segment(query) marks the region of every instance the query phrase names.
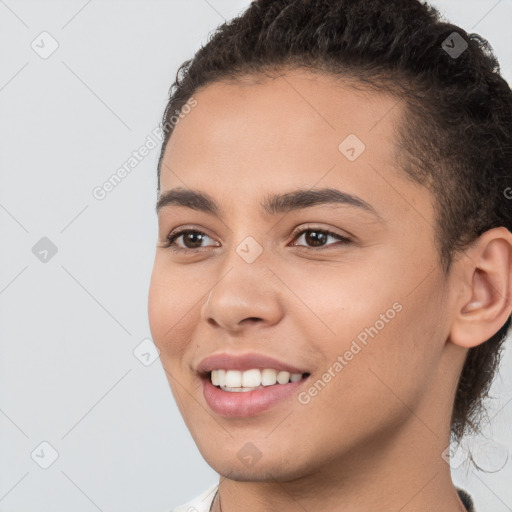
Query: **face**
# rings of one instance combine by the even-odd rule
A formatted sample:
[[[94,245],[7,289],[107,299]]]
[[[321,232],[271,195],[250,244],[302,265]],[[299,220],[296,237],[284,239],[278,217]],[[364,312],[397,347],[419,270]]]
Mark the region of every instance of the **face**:
[[[210,84],[193,95],[198,104],[178,123],[165,151],[161,173],[161,197],[177,188],[207,194],[216,205],[216,211],[167,197],[158,213],[159,236],[149,294],[149,324],[176,403],[203,457],[219,473],[239,480],[291,479],[323,471],[332,464],[348,466],[352,457],[393,438],[396,433],[419,437],[418,416],[434,430],[439,426],[439,393],[447,387],[443,367],[449,330],[448,281],[442,273],[434,243],[434,214],[430,192],[406,179],[393,159],[394,129],[404,111],[396,99],[382,93],[358,91],[330,78],[302,71],[291,71],[277,79]],[[196,370],[204,358],[217,353],[267,355],[310,374],[294,384],[292,391],[266,409],[251,413],[241,405],[237,416],[214,411],[203,394],[206,383]],[[242,462],[245,453],[255,455],[253,464]],[[244,393],[220,392],[239,401]],[[313,195],[292,196],[299,190]],[[188,230],[188,234],[176,235],[179,230]]]

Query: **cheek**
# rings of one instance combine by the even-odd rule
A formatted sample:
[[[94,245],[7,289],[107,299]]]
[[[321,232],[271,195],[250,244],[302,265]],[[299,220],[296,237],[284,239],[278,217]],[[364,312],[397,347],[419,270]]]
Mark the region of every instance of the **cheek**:
[[[197,326],[202,306],[206,299],[207,293],[213,284],[204,279],[204,271],[199,269],[193,273],[183,270],[176,266],[172,268],[166,260],[165,255],[156,255],[148,295],[148,318],[153,341],[160,351],[162,361],[169,363],[173,360],[179,360],[187,350],[193,349],[190,344]]]
[[[150,328],[154,342],[158,345],[160,344],[162,336],[162,329],[165,322],[168,298],[167,294],[164,292],[167,288],[165,280],[165,274],[161,271],[161,267],[158,263],[158,256],[156,256],[151,277],[148,295],[148,316]]]
[[[190,299],[190,293],[185,293],[185,288],[180,280],[178,272],[169,272],[165,266],[157,255],[155,262],[151,278],[148,296],[148,316],[150,328],[154,343],[158,346],[160,350],[178,349],[176,342],[180,340],[176,335],[176,331],[182,329],[182,325],[186,319],[187,306]]]
[[[414,409],[432,385],[441,356],[444,344],[444,321],[440,314],[438,304],[432,304],[430,299],[438,293],[432,284],[407,296],[398,290],[380,302],[380,306],[376,303],[369,305],[373,314],[359,317],[366,319],[366,323],[352,339],[362,348],[347,366],[345,375],[348,386],[358,398],[355,402],[371,404],[375,408],[374,413],[390,416],[401,414],[407,410],[407,406]]]
[[[379,264],[332,269],[328,271],[324,268],[310,269],[306,278],[290,275],[290,282],[295,283],[294,291],[298,297],[303,297],[307,306],[303,314],[296,316],[296,321],[318,353],[322,353],[326,371],[342,357],[342,371],[338,365],[338,374],[344,376],[336,380],[344,391],[357,388],[373,403],[375,396],[392,395],[386,384],[399,395],[414,400],[421,387],[426,385],[442,351],[444,326],[442,316],[442,301],[440,295],[442,284],[434,273],[419,287],[417,273],[414,269],[407,269],[395,261],[382,258]]]
[[[286,283],[293,283],[290,287],[295,295],[300,301],[290,295],[289,302],[304,310],[303,320],[309,320],[310,329],[314,325],[321,339],[332,341],[338,350],[343,347],[343,342],[351,339],[378,320],[381,314],[385,314],[397,300],[397,293],[389,275],[376,265],[369,265],[354,261],[349,261],[336,265],[310,265],[307,270],[299,267],[286,271]],[[395,310],[391,310],[388,316],[395,317]]]

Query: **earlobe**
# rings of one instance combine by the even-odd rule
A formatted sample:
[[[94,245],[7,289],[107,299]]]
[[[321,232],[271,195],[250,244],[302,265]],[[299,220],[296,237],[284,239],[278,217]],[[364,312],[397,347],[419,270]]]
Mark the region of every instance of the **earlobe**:
[[[477,346],[491,338],[506,322],[512,311],[512,233],[502,226],[487,231],[480,236],[456,263],[457,269],[453,269],[455,278],[452,285],[459,289],[463,288],[464,292],[457,297],[455,305],[454,316],[450,333],[450,341],[455,344],[467,348]]]

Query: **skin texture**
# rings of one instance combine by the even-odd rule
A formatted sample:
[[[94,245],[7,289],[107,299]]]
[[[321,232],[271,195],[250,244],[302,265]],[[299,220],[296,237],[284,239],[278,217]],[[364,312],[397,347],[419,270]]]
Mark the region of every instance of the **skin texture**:
[[[279,78],[210,84],[196,93],[197,106],[177,125],[164,154],[161,178],[161,193],[178,186],[210,193],[225,215],[222,219],[182,206],[166,206],[158,213],[159,236],[149,294],[149,318],[151,331],[177,405],[204,459],[221,476],[219,493],[223,511],[364,511],[373,510],[415,512],[464,510],[450,478],[450,467],[441,456],[449,443],[450,418],[456,386],[467,349],[485,341],[501,327],[511,311],[511,233],[502,227],[486,232],[456,260],[449,276],[444,276],[435,247],[433,198],[428,190],[405,178],[393,160],[394,129],[404,112],[403,105],[387,94],[358,91],[333,78],[300,70],[290,70]],[[295,395],[253,418],[229,418],[216,415],[205,401],[195,368],[204,357],[217,352],[266,354],[308,370],[314,383],[348,350],[357,335],[380,319],[397,302],[402,308],[307,405],[300,402]],[[267,194],[331,187],[357,196],[371,204],[381,218],[351,206],[316,206],[273,216],[263,211],[259,204]],[[207,234],[189,253],[175,253],[164,247],[169,233],[182,225]],[[329,229],[351,240],[346,245],[329,236],[318,248],[307,234],[292,236],[295,227]],[[350,134],[356,134],[367,148],[352,162],[337,147]],[[235,250],[250,235],[264,250],[253,263],[246,263]],[[261,458],[249,468],[236,455],[250,441],[261,453]],[[173,244],[184,249],[186,240],[182,236]],[[213,510],[220,510],[217,498]]]

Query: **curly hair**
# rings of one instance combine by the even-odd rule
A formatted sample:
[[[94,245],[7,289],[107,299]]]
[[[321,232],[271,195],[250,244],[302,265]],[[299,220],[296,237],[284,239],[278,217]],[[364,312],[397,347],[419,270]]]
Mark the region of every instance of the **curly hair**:
[[[419,0],[255,0],[243,13],[218,27],[191,60],[183,62],[169,91],[169,99],[162,120],[165,134],[158,164],[158,191],[163,155],[175,125],[170,120],[200,88],[217,81],[240,80],[249,75],[266,75],[299,68],[344,79],[355,87],[388,92],[404,105],[407,113],[398,126],[394,157],[407,178],[426,187],[433,194],[435,213],[435,241],[443,271],[448,276],[455,255],[462,252],[484,232],[494,227],[503,226],[512,231],[512,206],[504,191],[512,181],[512,91],[501,75],[499,64],[489,43],[477,34],[469,34],[461,28],[442,19],[437,9]],[[511,320],[510,316],[496,334],[480,345],[469,349],[458,383],[451,418],[451,434],[459,440],[470,431],[478,431],[483,405],[501,358],[504,343]]]

